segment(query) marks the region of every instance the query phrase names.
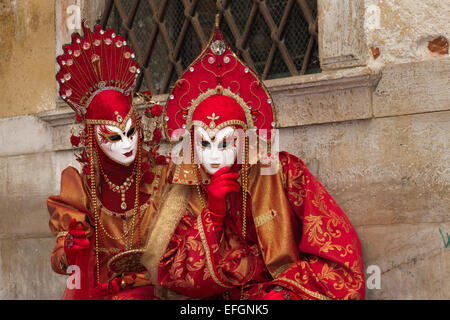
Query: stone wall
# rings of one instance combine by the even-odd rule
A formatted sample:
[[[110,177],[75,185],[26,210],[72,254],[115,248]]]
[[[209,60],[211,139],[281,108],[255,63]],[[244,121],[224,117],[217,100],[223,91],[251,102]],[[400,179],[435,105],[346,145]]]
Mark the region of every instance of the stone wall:
[[[319,0],[319,44],[323,73],[266,81],[277,107],[278,125],[281,131],[281,148],[302,158],[344,210],[356,228],[362,243],[365,266],[376,265],[381,269],[381,289],[367,289],[367,299],[450,299],[450,283],[444,281],[450,268],[450,193],[450,131],[450,61],[448,49],[450,6],[443,1]],[[18,29],[27,27],[26,17],[41,14],[36,25],[46,29],[44,44],[35,48],[23,39],[36,41],[37,35],[29,29],[27,37],[0,41],[0,54],[8,53],[12,57],[9,63],[0,62],[0,176],[3,182],[0,187],[0,289],[0,299],[59,299],[64,287],[65,277],[54,274],[48,261],[55,241],[48,228],[48,214],[44,199],[59,192],[60,172],[68,165],[77,166],[69,142],[70,128],[74,118],[72,111],[55,98],[55,56],[69,34],[63,27],[62,8],[72,3],[80,4],[88,16],[97,16],[87,10],[85,1],[57,1],[54,13],[49,1],[15,1],[15,6],[0,2],[0,17],[9,17],[1,28]],[[29,77],[16,74],[13,67],[22,66]],[[25,84],[34,94],[18,90],[17,83]],[[48,92],[48,102],[35,92]],[[22,26],[17,26],[17,16],[21,16]],[[40,61],[30,67],[29,61]],[[155,97],[164,102],[166,96]]]

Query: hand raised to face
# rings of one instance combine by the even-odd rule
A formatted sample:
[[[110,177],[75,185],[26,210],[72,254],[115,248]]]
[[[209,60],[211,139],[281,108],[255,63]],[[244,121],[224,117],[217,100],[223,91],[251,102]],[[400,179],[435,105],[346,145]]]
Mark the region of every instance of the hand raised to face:
[[[207,190],[208,196],[208,207],[211,211],[215,213],[215,216],[219,218],[220,222],[222,221],[226,213],[226,207],[225,200],[227,195],[231,193],[236,193],[240,191],[240,186],[237,180],[240,175],[236,172],[232,172],[230,166],[225,166],[220,169],[212,176],[211,181],[209,185]]]

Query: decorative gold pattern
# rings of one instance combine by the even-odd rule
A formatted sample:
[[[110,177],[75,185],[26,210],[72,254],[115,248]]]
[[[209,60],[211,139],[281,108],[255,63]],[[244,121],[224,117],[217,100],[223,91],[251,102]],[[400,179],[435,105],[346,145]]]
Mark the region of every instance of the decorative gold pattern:
[[[118,122],[110,120],[97,120],[87,119],[84,121],[88,124],[95,125],[109,125],[114,126],[120,128],[123,132],[126,128],[126,125],[129,119],[134,118],[135,114],[134,108],[132,107],[131,107],[129,112],[122,122]],[[97,134],[95,134],[97,141],[99,143],[98,139]]]
[[[266,223],[272,220],[276,217],[278,213],[274,210],[270,210],[270,212],[268,212],[259,216],[254,218],[254,223],[256,228],[257,228]]]
[[[150,278],[153,284],[158,284],[158,270],[159,262],[165,251],[174,231],[183,215],[186,213],[187,199],[190,193],[190,190],[188,186],[180,185],[173,185],[166,188],[166,191],[161,198],[159,210],[148,227],[148,234],[149,234],[144,254],[141,260],[142,264],[145,265],[150,274]]]
[[[140,262],[140,260],[144,250],[142,249],[135,249],[131,250],[127,250],[111,257],[107,263],[107,269],[116,274],[120,274],[134,272],[141,272],[146,270],[144,266]]]
[[[61,237],[65,237],[68,233],[67,231],[62,231],[57,233],[56,238],[57,239]]]
[[[298,288],[298,289],[315,298],[321,300],[331,300],[330,298],[313,291],[309,290],[300,284],[300,283],[284,277],[281,277],[276,280],[278,280],[286,282],[293,286]]]
[[[221,116],[216,116],[213,112],[211,116],[207,116],[207,119],[211,120],[209,126],[210,129],[214,129],[216,127],[215,120],[219,119],[220,117]]]
[[[192,165],[185,165],[181,164],[175,166],[172,182],[172,183],[177,184],[194,185],[198,185],[199,183]],[[200,172],[202,179],[202,183],[206,185],[210,183],[210,179],[209,178],[206,174],[203,169],[200,168]],[[183,173],[180,172],[183,171]]]
[[[202,243],[205,251],[207,264],[209,271],[210,275],[216,284],[217,284],[222,287],[229,288],[233,288],[232,286],[228,286],[218,279],[215,273],[209,248],[203,228],[202,217],[201,213],[197,218],[197,228],[198,228]]]
[[[283,265],[272,273],[272,275],[275,279],[276,278],[281,275],[281,274],[292,266],[292,263],[288,263],[288,264]]]
[[[247,130],[247,126],[243,121],[237,120],[229,120],[224,122],[223,122],[216,126],[214,128],[215,131],[218,131],[228,126],[233,126],[235,125],[240,126],[245,130]],[[206,131],[209,133],[211,130],[211,128],[207,126],[204,122],[198,120],[194,120],[192,123],[193,126],[197,126],[201,127]]]
[[[233,123],[234,124],[238,124],[246,128],[244,129],[250,128],[254,128],[253,120],[248,106],[243,99],[238,96],[240,95],[235,94],[230,90],[223,88],[222,94],[231,98],[235,100],[242,108],[246,117],[247,124],[242,123],[242,121],[237,122]],[[200,94],[192,103],[187,116],[186,123],[186,129],[190,130],[194,124],[192,118],[195,110],[201,102],[212,96],[216,94],[216,89],[209,89],[204,93]],[[223,128],[227,126],[232,124],[230,121],[229,120],[225,126],[225,122],[215,127],[220,130],[219,128]],[[196,124],[199,125],[198,121],[196,121]],[[206,128],[210,128],[207,125]]]
[[[340,245],[336,243],[335,239],[340,238],[342,234],[340,229],[336,228],[339,224],[347,234],[350,230],[350,226],[346,218],[342,215],[337,214],[330,208],[326,204],[324,195],[327,194],[325,190],[317,181],[312,182],[316,185],[316,191],[313,196],[312,204],[317,207],[322,214],[320,215],[308,215],[305,219],[305,231],[308,235],[308,239],[312,245],[320,246],[320,252],[327,252],[335,250],[342,252],[341,257],[346,256],[348,252],[351,252],[356,249],[350,244],[346,246]],[[325,226],[323,222],[325,218],[327,221]]]
[[[108,209],[101,203],[99,199],[98,198],[99,205],[100,203],[102,213],[104,213],[109,216],[121,218],[124,217],[128,218],[127,219],[135,215],[136,211],[135,212],[134,208],[127,211],[123,213],[114,212],[114,211]],[[141,212],[148,208],[150,205],[149,201],[148,201],[140,206],[140,210]]]

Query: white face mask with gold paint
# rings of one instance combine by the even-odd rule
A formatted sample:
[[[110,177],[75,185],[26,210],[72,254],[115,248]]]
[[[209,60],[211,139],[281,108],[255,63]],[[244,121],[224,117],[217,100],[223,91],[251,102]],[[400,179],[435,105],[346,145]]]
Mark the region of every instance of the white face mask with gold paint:
[[[211,176],[221,168],[227,166],[231,166],[235,163],[237,151],[237,148],[235,144],[235,135],[234,137],[235,130],[233,127],[229,126],[217,131],[208,132],[201,127],[195,127],[194,131],[195,137],[194,142],[196,155],[204,168]],[[214,134],[210,133],[214,132]]]
[[[128,166],[135,160],[138,146],[138,132],[136,127],[131,118],[127,122],[127,123],[124,131],[115,126],[107,125],[101,126],[96,124],[96,134],[98,143],[102,151],[112,160],[120,164]]]

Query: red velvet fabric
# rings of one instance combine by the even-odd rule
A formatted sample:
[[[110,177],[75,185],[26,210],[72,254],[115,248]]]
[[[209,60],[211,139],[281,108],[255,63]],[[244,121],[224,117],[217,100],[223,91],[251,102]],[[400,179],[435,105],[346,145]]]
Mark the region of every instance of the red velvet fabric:
[[[92,100],[88,107],[86,115],[86,119],[95,120],[105,120],[117,122],[117,114],[123,119],[127,116],[130,111],[131,107],[131,96],[127,97],[122,93],[118,91],[114,90],[106,90],[97,94]]]
[[[202,52],[187,69],[174,87],[170,95],[166,105],[165,114],[168,118],[166,123],[168,135],[172,140],[177,138],[171,135],[178,129],[181,129],[188,119],[186,116],[194,101],[201,95],[210,90],[214,90],[220,86],[224,90],[228,91],[242,99],[252,116],[253,121],[256,128],[261,129],[271,130],[275,118],[272,106],[272,100],[262,81],[259,80],[255,72],[249,67],[242,62],[226,43],[220,31],[216,28],[213,38]],[[223,52],[214,50],[217,44],[223,45]],[[208,111],[217,110],[216,106]],[[234,106],[238,105],[236,101],[232,105]]]
[[[245,123],[247,123],[245,114],[241,106],[232,98],[227,96],[221,95],[213,95],[200,103],[195,110],[193,114],[192,120],[196,120],[204,123],[209,126],[209,125],[212,120],[212,113],[214,112],[217,119],[213,120],[216,126],[224,122],[232,120],[239,120]]]

